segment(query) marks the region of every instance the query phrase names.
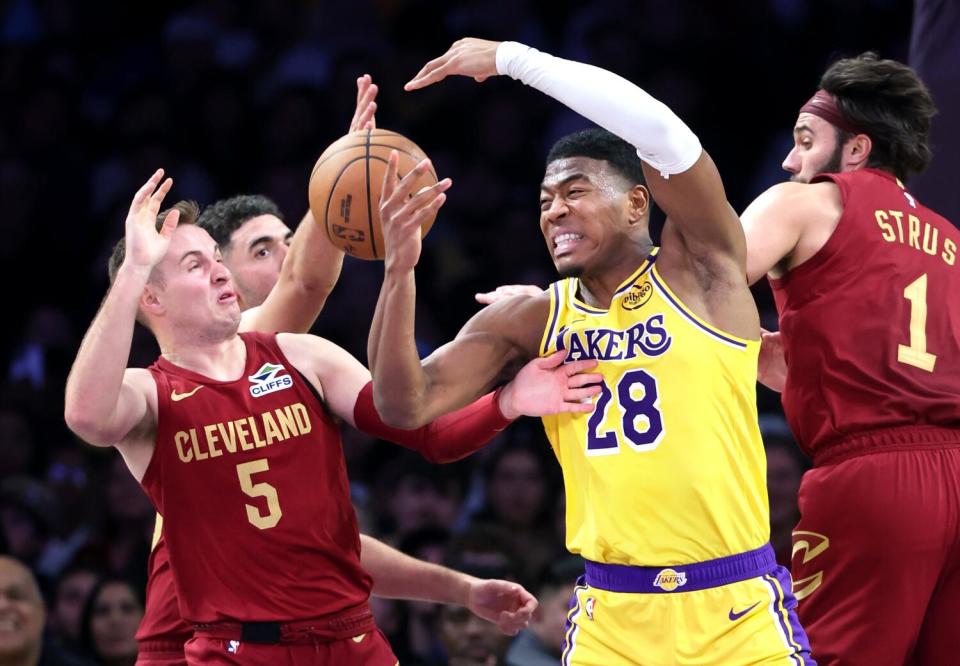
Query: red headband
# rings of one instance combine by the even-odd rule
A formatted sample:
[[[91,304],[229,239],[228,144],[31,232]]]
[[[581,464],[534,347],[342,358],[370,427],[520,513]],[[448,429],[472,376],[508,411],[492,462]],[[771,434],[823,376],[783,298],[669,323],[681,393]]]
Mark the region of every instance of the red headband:
[[[847,120],[843,115],[836,102],[834,97],[829,93],[820,89],[800,108],[800,114],[805,112],[819,117],[841,130],[854,134],[863,133],[859,129]]]

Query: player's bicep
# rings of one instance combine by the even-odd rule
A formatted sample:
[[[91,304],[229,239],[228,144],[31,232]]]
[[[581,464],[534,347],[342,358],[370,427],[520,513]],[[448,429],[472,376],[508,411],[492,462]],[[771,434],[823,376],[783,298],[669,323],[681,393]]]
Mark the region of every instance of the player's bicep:
[[[672,223],[683,239],[686,251],[702,261],[708,261],[714,257],[732,258],[742,264],[745,259],[745,245],[743,231],[736,213],[727,200],[720,175],[714,162],[707,152],[703,151],[694,165],[686,171],[665,178],[654,168],[643,162],[644,174],[654,200]]]
[[[453,405],[454,410],[482,395],[500,383],[509,380],[516,369],[536,355],[549,307],[549,293],[533,297],[520,295],[493,304],[480,311],[464,325],[454,340],[441,347],[424,360],[423,366],[432,393],[440,396],[446,406]]]

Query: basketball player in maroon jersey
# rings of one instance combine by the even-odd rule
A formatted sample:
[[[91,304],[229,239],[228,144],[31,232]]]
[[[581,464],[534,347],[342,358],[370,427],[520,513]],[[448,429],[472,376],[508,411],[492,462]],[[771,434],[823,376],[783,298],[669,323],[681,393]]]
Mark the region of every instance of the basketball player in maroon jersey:
[[[393,438],[438,460],[450,459],[482,444],[436,438],[437,425],[406,433],[383,427],[373,405],[369,371],[333,343],[308,335],[239,333],[240,311],[230,275],[211,236],[194,224],[177,225],[182,207],[171,210],[157,227],[159,205],[172,184],[159,170],[136,195],[127,220],[125,253],[110,290],[79,351],[66,387],[65,416],[68,424],[81,438],[98,445],[115,445],[166,521],[164,530],[183,617],[199,627],[186,648],[190,664],[365,664],[391,666],[396,660],[368,610],[370,579],[359,563],[359,545],[335,416],[374,434]],[[597,381],[596,375],[575,375],[587,366],[560,366],[559,356],[527,365],[512,383],[438,428],[452,431],[479,415],[483,431],[525,412],[585,411],[591,406],[578,401],[597,392],[580,384]],[[124,369],[135,317],[146,323],[158,339],[163,356],[149,369]],[[500,410],[497,424],[482,414]],[[523,613],[517,588],[516,613]]]
[[[768,275],[780,315],[780,334],[766,336],[761,361],[761,381],[782,392],[783,406],[795,436],[815,465],[804,477],[799,496],[801,519],[794,533],[793,572],[800,616],[820,664],[955,664],[957,619],[960,615],[960,299],[960,232],[908,191],[902,181],[924,170],[931,156],[927,135],[935,107],[923,83],[908,66],[866,54],[837,62],[826,71],[814,96],[802,107],[794,128],[795,145],[782,165],[793,177],[763,194],[744,212],[750,282]]]
[[[225,263],[236,281],[238,300],[243,311],[240,330],[306,332],[322,308],[339,275],[343,253],[319,234],[319,229],[308,210],[294,235],[279,217],[280,212],[272,202],[262,197],[233,197],[206,209],[198,222],[219,242]],[[410,557],[367,535],[361,535],[361,563],[373,580],[372,592],[376,595],[462,605],[484,618],[499,624],[501,631],[514,634],[521,618],[499,614],[514,602],[507,592],[517,586],[507,581],[483,580]],[[145,613],[137,633],[139,647],[138,666],[181,666],[186,663],[183,646],[193,634],[193,626],[180,617],[160,515],[149,565]],[[366,74],[358,80],[357,106],[349,131],[374,127],[377,87]]]

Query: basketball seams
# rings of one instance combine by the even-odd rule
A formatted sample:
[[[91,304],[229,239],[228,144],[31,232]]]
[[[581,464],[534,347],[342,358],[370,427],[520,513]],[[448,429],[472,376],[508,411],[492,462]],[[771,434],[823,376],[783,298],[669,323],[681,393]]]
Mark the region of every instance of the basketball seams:
[[[370,172],[370,137],[372,130],[368,128],[367,132],[366,153],[364,162],[365,166],[366,190],[367,201],[368,223],[370,238],[370,247],[374,259],[379,259],[374,234],[373,213],[371,193]]]
[[[387,156],[391,150],[397,150],[400,158],[398,166],[407,173],[424,158],[423,151],[414,143],[402,135],[385,130],[365,130],[348,135],[330,147],[316,163],[311,173],[308,197],[315,203],[316,223],[322,224],[331,243],[349,254],[362,259],[382,260],[379,220],[379,210],[373,209],[378,202],[384,168],[388,163]],[[365,232],[356,225],[362,225],[358,208],[366,202],[369,239],[350,240]],[[428,187],[437,182],[436,172],[431,168],[417,178],[417,185]],[[346,213],[353,222],[346,224],[345,232],[334,233],[334,227],[340,227],[337,221]],[[344,208],[347,194],[353,194],[352,213],[333,209],[334,204]],[[363,168],[355,163],[364,160]],[[351,143],[342,147],[335,144]],[[372,164],[374,160],[382,165]],[[402,146],[391,145],[395,142]],[[365,139],[363,143],[356,142]]]

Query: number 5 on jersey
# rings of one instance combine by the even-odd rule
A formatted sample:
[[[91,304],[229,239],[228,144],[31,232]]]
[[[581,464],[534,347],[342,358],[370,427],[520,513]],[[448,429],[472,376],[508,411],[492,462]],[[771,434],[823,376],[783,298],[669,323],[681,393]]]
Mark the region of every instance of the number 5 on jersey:
[[[256,527],[262,530],[275,527],[279,521],[282,515],[277,492],[273,486],[265,482],[253,483],[252,475],[269,470],[269,464],[265,458],[236,465],[241,488],[245,494],[251,497],[265,497],[268,511],[267,515],[262,515],[258,507],[250,504],[245,504],[248,521]]]
[[[649,451],[655,449],[661,441],[665,431],[659,406],[659,392],[656,378],[641,368],[623,373],[613,392],[603,381],[596,407],[587,424],[587,455],[609,455],[619,453],[621,435],[629,446],[636,451]],[[620,410],[620,427],[608,430],[602,429],[610,409]],[[616,402],[612,401],[616,392]]]

